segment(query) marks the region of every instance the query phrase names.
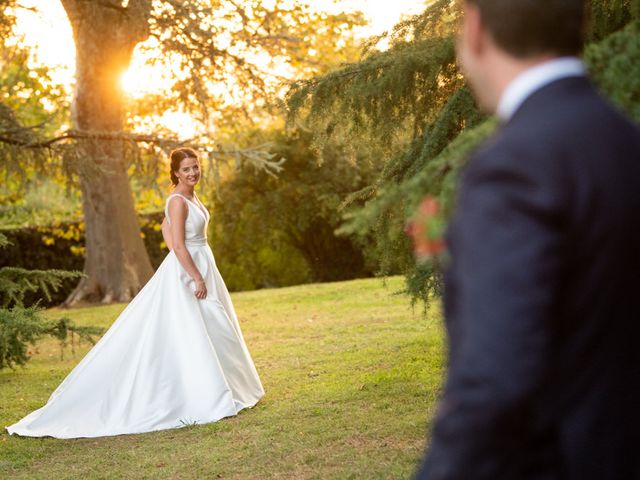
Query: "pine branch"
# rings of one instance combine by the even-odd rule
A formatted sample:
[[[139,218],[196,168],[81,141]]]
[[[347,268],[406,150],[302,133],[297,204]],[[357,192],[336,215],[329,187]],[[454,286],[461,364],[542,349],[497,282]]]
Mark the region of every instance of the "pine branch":
[[[91,326],[77,326],[67,318],[52,320],[45,319],[40,314],[40,310],[36,305],[28,308],[17,306],[10,309],[0,308],[0,371],[4,368],[13,368],[17,365],[25,365],[31,356],[27,345],[34,345],[37,341],[46,336],[51,336],[59,340],[62,355],[63,350],[66,345],[69,335],[77,335],[82,340],[95,344],[94,337],[101,334],[105,329]]]
[[[0,233],[0,248],[2,248],[8,246],[12,244],[7,238],[4,234]]]
[[[28,270],[17,267],[4,267],[0,269],[0,307],[6,307],[10,305],[23,305],[25,295],[29,292],[36,292],[41,291],[49,301],[51,298],[51,292],[57,291],[65,280],[78,278],[82,276],[82,273],[59,270]]]

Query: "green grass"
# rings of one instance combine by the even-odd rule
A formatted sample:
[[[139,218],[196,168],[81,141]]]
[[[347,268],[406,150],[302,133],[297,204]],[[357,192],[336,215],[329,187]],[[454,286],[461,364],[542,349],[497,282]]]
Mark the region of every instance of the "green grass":
[[[243,332],[267,393],[257,407],[216,423],[146,434],[92,439],[63,440],[23,438],[0,433],[0,478],[91,479],[95,478],[316,479],[383,479],[410,478],[423,452],[427,428],[440,387],[444,350],[439,310],[433,308],[425,319],[420,311],[412,312],[407,297],[393,294],[402,287],[402,278],[390,278],[385,284],[377,279],[238,293],[233,295]],[[68,347],[61,361],[59,347],[54,340],[40,342],[26,368],[0,371],[0,426],[7,426],[45,403],[50,393],[88,349],[87,345],[76,346],[75,356]],[[108,326],[125,306],[112,305],[74,309],[66,313],[78,324]]]

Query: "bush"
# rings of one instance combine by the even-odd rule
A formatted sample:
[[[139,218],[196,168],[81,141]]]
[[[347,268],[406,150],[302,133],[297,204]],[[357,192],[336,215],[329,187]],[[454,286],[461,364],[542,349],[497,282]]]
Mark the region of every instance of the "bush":
[[[360,189],[374,176],[369,165],[346,162],[340,148],[333,146],[325,148],[322,164],[310,147],[311,135],[300,131],[270,133],[274,153],[285,159],[284,170],[275,177],[246,165],[239,168],[230,180],[224,183],[214,195],[214,219],[210,226],[212,242],[220,269],[230,290],[241,290],[292,285],[310,282],[326,282],[373,276],[373,262],[367,260],[367,247],[352,236],[338,236],[335,231],[340,225],[342,217],[341,204],[348,195]]]
[[[0,250],[0,265],[17,267],[29,270],[51,270],[82,271],[84,263],[84,224],[80,222],[62,222],[55,225],[22,228],[0,231],[11,244]],[[157,268],[167,254],[160,229],[160,224],[164,215],[162,211],[139,217],[146,248],[153,267]],[[72,279],[67,278],[63,280],[57,291],[52,292],[51,299],[42,299],[41,306],[50,306],[61,303],[71,293],[78,281],[77,277]],[[25,292],[24,304],[34,304],[38,297],[32,292]]]

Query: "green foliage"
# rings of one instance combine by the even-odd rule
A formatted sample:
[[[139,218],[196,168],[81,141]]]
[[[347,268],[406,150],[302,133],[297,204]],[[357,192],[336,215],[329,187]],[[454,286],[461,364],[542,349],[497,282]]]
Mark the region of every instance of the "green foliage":
[[[2,104],[13,112],[16,121],[23,125],[29,125],[31,131],[43,136],[54,134],[68,119],[69,95],[64,85],[58,84],[52,79],[50,70],[46,67],[32,65],[31,52],[25,48],[18,45],[12,45],[0,44],[0,63],[2,67],[0,77],[0,97]]]
[[[358,47],[353,28],[364,24],[364,18],[359,12],[330,14],[318,11],[305,2],[222,1],[210,2],[203,0],[183,1],[154,1],[150,11],[145,11],[147,2],[131,2],[117,8],[123,16],[132,19],[142,15],[143,30],[149,29],[149,39],[137,46],[137,53],[146,55],[149,62],[161,68],[168,81],[165,90],[141,99],[129,98],[125,106],[127,132],[140,131],[153,132],[148,135],[108,132],[123,139],[125,155],[137,200],[159,190],[158,184],[166,180],[166,153],[180,143],[175,133],[158,125],[159,118],[168,113],[189,113],[198,124],[198,138],[189,139],[191,143],[201,145],[203,157],[215,165],[235,159],[220,144],[233,143],[232,151],[247,152],[237,141],[238,134],[256,122],[267,123],[282,122],[273,112],[276,97],[283,89],[282,65],[287,65],[287,75],[308,76],[322,72],[342,62],[357,57]],[[54,83],[47,68],[36,67],[30,51],[19,42],[15,28],[15,10],[22,7],[14,0],[6,0],[0,7],[0,154],[0,203],[18,207],[10,211],[18,217],[14,223],[24,217],[21,207],[27,184],[37,176],[53,178],[77,194],[77,173],[91,168],[91,159],[83,158],[76,146],[79,137],[106,133],[69,131],[70,93],[62,86]],[[115,11],[110,2],[81,2],[87,5],[85,21],[105,24]],[[242,159],[268,166],[268,155],[255,149]]]
[[[411,293],[414,299],[421,299],[427,303],[432,296],[441,292],[439,269],[431,263],[423,264],[416,264],[412,256],[410,242],[404,232],[407,219],[413,215],[418,204],[425,195],[431,195],[437,198],[445,214],[449,215],[454,207],[455,201],[456,181],[467,156],[480,142],[488,137],[495,127],[495,121],[487,120],[461,133],[434,156],[429,156],[432,151],[431,143],[427,140],[418,148],[409,152],[414,157],[414,162],[411,166],[422,164],[421,168],[415,169],[395,179],[387,180],[377,195],[369,200],[361,207],[347,216],[339,232],[349,234],[367,235],[373,224],[376,237],[376,249],[379,265],[383,273],[392,273],[397,266],[400,258],[404,262],[399,265],[407,276],[407,291]]]
[[[639,18],[640,10],[639,11],[640,2],[637,0],[590,0],[587,5],[589,16],[589,22],[588,37],[590,42],[597,42],[602,40],[612,33],[619,30],[629,23],[632,18]]]
[[[446,78],[446,85],[439,85],[455,60],[453,40],[451,36],[430,38],[397,46],[388,51],[371,54],[360,63],[352,64],[318,79],[294,84],[289,97],[289,105],[293,113],[308,107],[308,119],[317,130],[325,132],[328,138],[336,128],[345,128],[345,137],[369,134],[383,145],[393,144],[395,133],[413,128],[415,135],[420,134],[426,118],[439,108],[449,92],[461,83],[454,78]],[[439,93],[435,96],[425,95],[427,91]]]
[[[213,174],[202,178],[208,189],[219,185],[220,170],[239,161],[266,167],[268,155],[257,156],[258,149],[239,155],[221,153],[221,145],[228,145],[237,151],[243,151],[245,147],[254,147],[247,135],[258,124],[265,126],[281,125],[280,99],[287,77],[305,78],[325,72],[344,62],[357,58],[359,46],[353,30],[366,22],[360,12],[326,13],[311,7],[311,2],[218,1],[214,2],[199,0],[189,1],[164,0],[155,2],[149,23],[151,32],[149,40],[138,45],[138,51],[147,56],[149,65],[163,66],[169,80],[164,91],[138,99],[128,99],[127,129],[146,128],[151,124],[154,135],[167,138],[176,135],[155,123],[157,119],[169,112],[187,112],[198,124],[198,132],[204,133],[191,142],[207,146],[199,152],[210,167],[204,170]],[[159,178],[159,165],[164,167],[157,151],[152,148],[140,153],[132,149],[134,168],[129,173],[150,188]]]
[[[71,272],[56,270],[28,270],[12,267],[1,267],[0,272],[0,370],[7,367],[12,368],[16,365],[24,365],[28,359],[28,344],[34,344],[39,339],[46,335],[53,336],[59,340],[62,348],[65,344],[67,337],[71,334],[77,334],[82,338],[93,342],[92,336],[101,333],[102,329],[91,327],[78,327],[67,318],[48,320],[41,316],[37,303],[28,307],[23,306],[25,295],[30,292],[42,292],[47,299],[51,300],[51,292],[59,289],[64,280],[76,278],[82,275],[78,272]],[[0,248],[7,247],[10,243],[4,234],[0,234]]]
[[[50,336],[58,340],[62,351],[70,335],[77,335],[83,340],[94,343],[93,337],[102,333],[103,329],[98,327],[78,326],[66,317],[54,320],[48,320],[41,316],[41,311],[37,306],[25,307],[17,305],[9,309],[0,307],[0,370],[7,368],[13,368],[17,365],[25,365],[30,358],[28,346],[32,345],[45,336]]]
[[[459,12],[453,2],[436,2],[423,13],[397,26],[392,34],[390,49],[385,51],[370,50],[362,61],[308,82],[295,85],[289,95],[291,119],[303,115],[313,129],[319,143],[325,142],[337,131],[345,131],[351,138],[364,138],[387,156],[373,184],[348,198],[346,204],[351,207],[339,232],[371,239],[380,272],[386,274],[402,271],[407,274],[409,288],[416,298],[426,299],[439,288],[439,277],[428,274],[434,269],[428,266],[416,267],[411,252],[410,242],[404,233],[406,222],[423,194],[438,196],[448,212],[452,209],[455,175],[462,162],[460,155],[473,147],[478,137],[485,136],[492,126],[486,126],[450,145],[465,129],[472,129],[484,121],[455,65],[454,35],[455,21]]]
[[[0,237],[8,239],[9,243],[5,248],[0,248],[0,265],[10,266],[31,271],[60,271],[81,270],[84,262],[84,224],[80,221],[58,221],[50,224],[0,230]],[[162,211],[139,216],[143,239],[153,267],[157,268],[167,253],[160,230],[163,215]],[[49,306],[63,302],[77,284],[77,276],[62,279],[57,291],[49,291],[51,297],[40,295],[40,290],[36,293],[24,290],[25,305],[39,301],[42,306]],[[0,293],[4,290],[0,285]]]
[[[15,307],[12,309],[0,308],[0,370],[7,367],[12,367],[15,365],[23,365],[28,361],[27,348],[29,344],[34,344],[38,338],[42,337],[43,325],[42,319],[38,314],[38,309],[34,307],[29,308]]]
[[[592,45],[585,51],[585,58],[592,76],[601,89],[625,112],[640,124],[640,21],[635,21],[622,30],[611,35],[602,41]]]
[[[406,274],[407,288],[415,300],[427,301],[441,291],[440,266],[434,262],[416,265],[412,257],[410,243],[404,232],[406,223],[425,194],[437,197],[446,215],[453,211],[458,174],[470,152],[495,129],[495,123],[479,113],[461,75],[456,69],[453,45],[453,25],[458,13],[454,2],[434,2],[423,13],[396,27],[391,37],[391,48],[383,53],[373,49],[360,61],[320,77],[294,85],[288,96],[291,120],[303,118],[313,130],[317,142],[321,145],[333,136],[352,138],[354,143],[371,145],[371,151],[384,152],[385,160],[379,175],[373,183],[347,199],[350,209],[338,232],[370,238],[382,273],[400,270]],[[592,14],[589,37],[599,41],[586,48],[585,60],[599,86],[623,109],[640,122],[640,39],[638,23],[625,24],[640,14],[640,0],[593,0],[588,6]]]
[[[152,63],[165,64],[174,82],[161,100],[163,109],[172,110],[177,105],[196,116],[206,126],[214,117],[219,125],[230,126],[243,117],[259,114],[260,107],[273,100],[272,95],[282,88],[279,76],[272,71],[273,65],[286,65],[304,77],[319,73],[353,57],[357,51],[352,29],[364,23],[361,13],[346,13],[330,14],[314,11],[307,2],[221,1],[213,2],[198,0],[189,1],[164,0],[155,3],[150,20],[151,39],[138,47],[143,51],[148,51]],[[265,66],[262,61],[266,56],[274,64]]]
[[[454,33],[456,20],[459,12],[455,2],[440,0],[433,3],[425,12],[397,25],[389,37],[390,48],[384,52],[374,48],[380,37],[373,39],[360,62],[348,64],[323,76],[294,83],[287,96],[290,120],[303,116],[308,125],[313,129],[319,144],[325,143],[332,137],[352,140],[366,136],[367,143],[386,154],[406,150],[406,143],[423,135],[428,124],[435,119],[449,97],[465,84],[455,69]]]
[[[18,144],[38,142],[47,136],[54,135],[69,118],[69,93],[64,86],[57,83],[52,79],[49,68],[42,66],[34,66],[31,51],[17,42],[14,30],[16,19],[14,13],[19,4],[12,0],[4,2],[0,9],[0,89],[0,161],[0,174],[4,177],[0,191],[0,200],[6,200],[9,192],[15,193],[17,186],[33,175],[35,170],[46,171],[49,176],[61,173],[62,162],[55,162],[46,149],[21,148]]]
[[[65,221],[81,218],[82,214],[80,200],[77,195],[73,194],[58,182],[53,179],[35,177],[25,185],[17,189],[10,187],[5,189],[4,202],[0,203],[0,229],[18,228],[31,226],[50,225]]]
[[[361,188],[373,178],[372,168],[364,162],[345,163],[342,148],[326,146],[323,153],[324,162],[320,163],[310,148],[310,135],[301,131],[295,131],[288,135],[281,133],[274,134],[269,138],[274,144],[274,152],[286,159],[285,168],[276,178],[246,165],[239,168],[229,181],[225,182],[216,193],[212,226],[213,245],[222,272],[229,287],[234,290],[280,286],[311,282],[321,282],[369,276],[373,273],[366,259],[365,247],[351,237],[339,237],[333,232],[340,222],[340,204],[346,195]]]
[[[72,272],[61,270],[28,270],[17,267],[4,267],[0,269],[0,308],[6,308],[10,305],[22,305],[24,301],[25,295],[29,292],[42,292],[47,300],[51,301],[53,292],[57,291],[62,285],[64,280],[77,279],[82,275],[78,272]]]

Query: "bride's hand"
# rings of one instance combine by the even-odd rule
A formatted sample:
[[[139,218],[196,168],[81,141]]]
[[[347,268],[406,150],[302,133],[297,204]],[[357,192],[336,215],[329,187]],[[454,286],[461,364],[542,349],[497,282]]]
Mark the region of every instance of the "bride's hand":
[[[207,295],[207,289],[204,280],[200,279],[202,280],[197,280],[195,283],[195,294],[196,298],[201,299],[205,299]]]

